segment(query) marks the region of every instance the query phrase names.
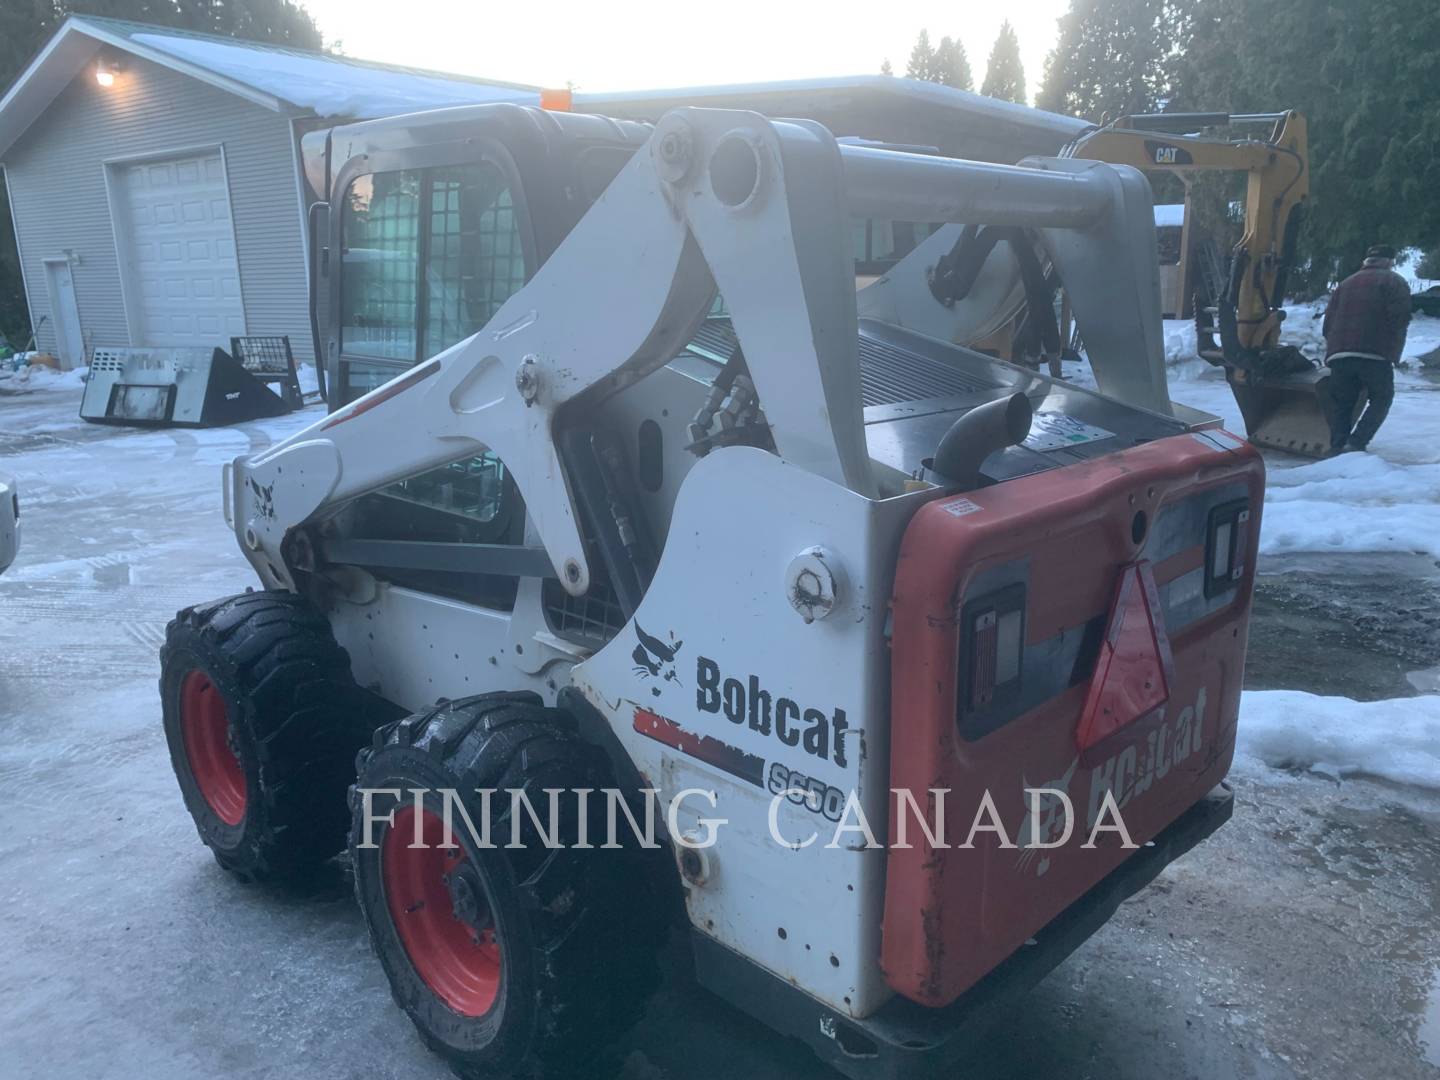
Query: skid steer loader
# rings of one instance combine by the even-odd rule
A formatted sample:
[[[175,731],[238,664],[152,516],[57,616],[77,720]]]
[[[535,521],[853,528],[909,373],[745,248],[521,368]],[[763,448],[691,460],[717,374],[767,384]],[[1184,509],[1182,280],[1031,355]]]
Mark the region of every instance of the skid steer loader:
[[[1264,480],[1260,455],[1239,437],[1175,420],[1165,390],[1150,192],[1134,169],[1054,157],[998,166],[839,144],[821,125],[728,110],[676,109],[653,126],[493,104],[340,127],[309,138],[306,168],[330,204],[314,215],[317,334],[331,363],[333,412],[304,431],[225,469],[225,515],[262,589],[185,609],[168,628],[160,685],[166,735],[186,805],[220,865],[248,880],[299,874],[348,845],[358,899],[396,1000],[431,1047],[464,1076],[604,1071],[605,1051],[643,1010],[666,925],[687,934],[699,983],[855,1077],[912,1076],[950,1061],[1158,872],[1225,822]],[[1101,394],[856,313],[851,216],[1022,228],[1061,273],[1091,343]],[[932,304],[922,256],[890,273]]]

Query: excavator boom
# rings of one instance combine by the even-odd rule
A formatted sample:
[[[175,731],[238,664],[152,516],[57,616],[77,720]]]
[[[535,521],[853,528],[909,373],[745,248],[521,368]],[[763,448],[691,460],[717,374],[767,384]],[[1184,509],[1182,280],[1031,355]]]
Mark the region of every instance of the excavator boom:
[[[1231,254],[1229,275],[1218,294],[1196,304],[1197,339],[1201,357],[1224,367],[1252,443],[1308,456],[1321,456],[1329,447],[1327,375],[1293,349],[1282,347],[1283,300],[1309,192],[1307,125],[1301,113],[1289,111],[1271,114],[1167,113],[1128,116],[1078,137],[1061,154],[1175,174],[1185,179],[1198,172],[1230,171],[1247,173],[1244,232]],[[1228,139],[1194,133],[1209,127],[1268,125],[1267,136]],[[1193,238],[1188,194],[1181,258],[1185,264]]]

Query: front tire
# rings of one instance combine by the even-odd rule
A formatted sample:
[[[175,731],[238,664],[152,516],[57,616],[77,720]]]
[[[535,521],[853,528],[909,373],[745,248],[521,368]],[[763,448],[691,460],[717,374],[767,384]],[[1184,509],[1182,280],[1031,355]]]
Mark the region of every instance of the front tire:
[[[176,778],[201,838],[222,867],[246,881],[300,878],[343,849],[348,823],[346,791],[354,776],[354,756],[369,736],[364,704],[351,676],[348,656],[334,639],[326,619],[303,598],[287,592],[251,592],[182,610],[168,626],[161,656],[160,689],[165,733]]]
[[[605,836],[604,788],[613,786],[603,754],[575,736],[572,718],[526,692],[489,694],[444,704],[377,730],[374,750],[361,753],[360,777],[352,797],[351,856],[359,902],[396,1001],[432,1048],[462,1077],[595,1075],[607,1071],[607,1048],[637,1020],[656,981],[655,956],[663,933],[636,850],[600,848]],[[521,847],[512,847],[511,790],[524,791],[557,847],[547,847],[523,807],[519,812]],[[584,816],[591,850],[575,850],[581,816],[574,790],[593,789]],[[491,789],[490,844],[477,843],[461,816],[462,809],[485,841],[483,789]],[[456,792],[451,810],[455,848],[442,848],[445,789]],[[546,788],[563,791],[552,818]]]

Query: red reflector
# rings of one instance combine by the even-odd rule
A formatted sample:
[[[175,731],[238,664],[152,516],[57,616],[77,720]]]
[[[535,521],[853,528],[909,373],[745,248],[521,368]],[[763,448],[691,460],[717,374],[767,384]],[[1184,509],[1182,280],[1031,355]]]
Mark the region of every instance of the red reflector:
[[[1084,751],[1130,723],[1160,707],[1168,700],[1173,662],[1150,562],[1141,560],[1122,569],[1084,709],[1076,733],[1077,748]]]
[[[542,89],[540,95],[540,105],[543,110],[571,112],[573,106],[573,91],[567,87],[557,89]]]

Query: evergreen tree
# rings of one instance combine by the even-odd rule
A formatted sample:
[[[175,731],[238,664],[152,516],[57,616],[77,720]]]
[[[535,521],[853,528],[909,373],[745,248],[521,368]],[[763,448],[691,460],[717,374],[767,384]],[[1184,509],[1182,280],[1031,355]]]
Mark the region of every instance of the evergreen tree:
[[[891,76],[894,74],[891,63],[887,57],[882,62],[880,72],[882,75]]]
[[[930,81],[934,65],[935,53],[931,45],[927,29],[922,29],[919,33],[916,43],[911,52],[906,68],[906,77],[914,79]]]
[[[973,76],[963,44],[958,40],[947,36],[942,38],[934,53],[930,81],[968,91],[973,91]]]
[[[1175,66],[1175,109],[1238,112],[1301,111],[1308,119],[1311,194],[1301,251],[1305,264],[1291,282],[1299,291],[1316,294],[1357,267],[1368,244],[1387,243],[1399,247],[1440,248],[1440,86],[1440,21],[1435,17],[1434,0],[1390,0],[1382,9],[1363,3],[1332,4],[1322,0],[1192,0],[1190,32]]]
[[[1024,72],[1020,55],[1018,37],[1007,19],[1002,24],[988,60],[986,74],[981,91],[984,95],[1022,104],[1027,100]]]
[[[1154,110],[1158,99],[1168,96],[1187,9],[1199,0],[1071,0],[1071,9],[1060,19],[1057,44],[1046,61],[1044,81],[1036,102],[1040,108],[1100,122],[1101,118]]]

